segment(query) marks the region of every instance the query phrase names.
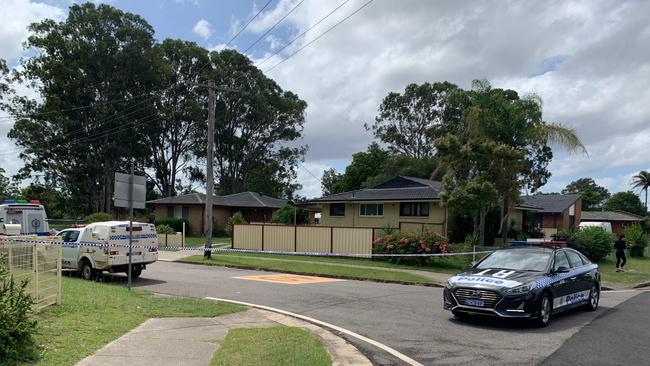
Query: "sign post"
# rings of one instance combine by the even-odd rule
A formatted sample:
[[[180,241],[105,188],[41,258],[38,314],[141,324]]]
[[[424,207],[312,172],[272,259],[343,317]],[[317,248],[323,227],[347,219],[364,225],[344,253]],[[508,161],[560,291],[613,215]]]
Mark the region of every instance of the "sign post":
[[[145,209],[146,191],[146,180],[145,176],[138,176],[134,175],[134,168],[131,164],[130,174],[119,173],[115,173],[114,207],[128,207],[129,211],[129,256],[128,265],[128,289],[130,290],[132,286],[132,252],[133,230],[132,224],[133,222],[133,212],[134,208]]]

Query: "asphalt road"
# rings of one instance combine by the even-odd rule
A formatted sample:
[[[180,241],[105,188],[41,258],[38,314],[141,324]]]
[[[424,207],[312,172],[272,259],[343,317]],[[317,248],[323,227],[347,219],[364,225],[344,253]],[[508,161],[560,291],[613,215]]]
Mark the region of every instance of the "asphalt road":
[[[265,272],[166,262],[157,262],[149,267],[135,285],[154,292],[196,297],[218,297],[274,307],[304,315],[342,327],[385,344],[426,365],[475,365],[479,364],[524,365],[539,364],[561,347],[563,343],[603,313],[638,293],[633,291],[604,293],[601,299],[601,307],[597,312],[573,311],[556,316],[547,328],[539,329],[527,323],[490,319],[455,320],[449,312],[442,310],[442,290],[438,288],[356,281],[344,281],[291,285],[254,281],[235,278],[242,276],[270,274]],[[379,350],[364,343],[347,338],[378,364],[395,364],[396,360]]]
[[[650,326],[650,292],[644,292],[606,312],[569,339],[562,347],[541,364],[545,366],[566,365],[605,365],[609,366],[618,365],[641,365],[650,363],[650,351],[648,347],[648,326]]]

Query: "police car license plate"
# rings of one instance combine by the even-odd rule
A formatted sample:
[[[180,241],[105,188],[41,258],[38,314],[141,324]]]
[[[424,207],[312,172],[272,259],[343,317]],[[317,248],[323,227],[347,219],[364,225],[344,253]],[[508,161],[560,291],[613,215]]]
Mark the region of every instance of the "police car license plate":
[[[464,302],[466,305],[480,307],[484,307],[485,305],[484,301],[483,300],[467,299]]]

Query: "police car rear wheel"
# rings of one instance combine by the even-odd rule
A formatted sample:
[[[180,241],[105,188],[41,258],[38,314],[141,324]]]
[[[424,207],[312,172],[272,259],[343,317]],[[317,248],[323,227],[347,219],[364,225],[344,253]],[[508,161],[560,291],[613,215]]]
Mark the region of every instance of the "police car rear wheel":
[[[594,284],[591,289],[589,298],[589,302],[586,307],[588,311],[593,311],[597,310],[599,302],[599,298],[600,294],[597,284]]]
[[[548,293],[544,293],[540,301],[540,305],[538,317],[536,321],[537,325],[541,327],[547,326],[550,322],[550,318],[552,309],[551,304],[551,299]]]

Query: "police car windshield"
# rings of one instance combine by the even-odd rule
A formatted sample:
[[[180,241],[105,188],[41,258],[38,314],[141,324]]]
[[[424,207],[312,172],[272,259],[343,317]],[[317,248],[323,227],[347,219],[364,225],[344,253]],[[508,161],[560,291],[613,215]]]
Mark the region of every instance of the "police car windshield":
[[[491,254],[478,264],[476,268],[482,269],[491,268],[497,268],[513,270],[528,271],[544,271],[546,269],[551,257],[550,253],[540,252],[536,252],[525,250],[500,250]]]

